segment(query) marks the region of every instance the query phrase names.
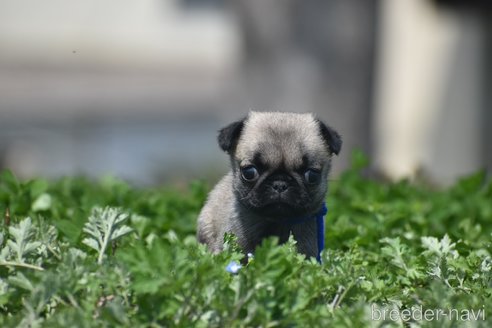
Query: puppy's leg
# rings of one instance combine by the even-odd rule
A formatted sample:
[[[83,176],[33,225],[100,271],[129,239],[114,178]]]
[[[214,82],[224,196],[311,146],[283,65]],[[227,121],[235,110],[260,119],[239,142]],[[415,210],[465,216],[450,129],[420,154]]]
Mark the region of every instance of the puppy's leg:
[[[312,257],[316,258],[318,254],[317,233],[317,228],[315,219],[310,221],[300,224],[293,227],[292,231],[294,238],[297,242],[297,247],[298,251],[308,257]]]

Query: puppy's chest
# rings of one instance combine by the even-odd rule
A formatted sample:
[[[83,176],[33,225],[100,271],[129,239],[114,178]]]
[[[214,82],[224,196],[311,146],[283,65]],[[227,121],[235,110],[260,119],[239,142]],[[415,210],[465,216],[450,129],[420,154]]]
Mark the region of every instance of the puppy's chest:
[[[261,239],[273,236],[275,236],[279,238],[279,243],[284,243],[288,240],[289,236],[292,232],[292,227],[288,226],[283,226],[272,224],[266,226],[261,236],[260,237]]]
[[[247,252],[254,252],[255,248],[260,245],[263,239],[274,236],[278,238],[280,244],[287,242],[291,234],[298,243],[303,243],[306,239],[306,237],[312,235],[310,224],[292,225],[287,225],[279,223],[272,223],[268,222],[244,224],[244,222],[235,234],[238,236],[238,240],[242,248]]]

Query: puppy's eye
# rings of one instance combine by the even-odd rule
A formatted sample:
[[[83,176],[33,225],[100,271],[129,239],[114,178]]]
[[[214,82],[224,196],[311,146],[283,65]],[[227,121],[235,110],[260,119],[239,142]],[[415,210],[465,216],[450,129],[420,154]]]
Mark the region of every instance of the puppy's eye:
[[[241,173],[242,177],[245,181],[253,181],[257,179],[259,175],[256,167],[252,165],[250,165],[241,169]]]
[[[320,182],[321,180],[321,174],[318,170],[312,169],[307,169],[304,175],[305,179],[308,184],[316,184]]]

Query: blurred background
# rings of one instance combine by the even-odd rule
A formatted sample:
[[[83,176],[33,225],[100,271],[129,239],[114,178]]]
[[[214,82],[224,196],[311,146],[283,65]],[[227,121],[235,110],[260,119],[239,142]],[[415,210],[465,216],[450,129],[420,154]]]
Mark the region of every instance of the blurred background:
[[[334,177],[348,167],[352,150],[360,149],[370,156],[372,171],[391,179],[424,177],[435,183],[447,185],[461,175],[492,166],[492,91],[492,12],[488,1],[414,0],[96,0],[75,1],[54,0],[0,0],[0,168],[9,168],[21,177],[45,176],[49,178],[79,174],[95,177],[111,174],[138,185],[179,184],[197,178],[215,180],[227,170],[228,160],[216,144],[217,129],[246,115],[249,110],[271,110],[313,112],[341,133],[344,140],[342,153],[334,162]]]

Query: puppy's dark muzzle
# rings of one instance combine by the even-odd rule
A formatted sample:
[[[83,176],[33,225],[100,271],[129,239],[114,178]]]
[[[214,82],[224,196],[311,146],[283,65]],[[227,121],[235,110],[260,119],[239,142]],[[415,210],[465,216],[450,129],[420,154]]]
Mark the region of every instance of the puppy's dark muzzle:
[[[282,206],[289,205],[292,203],[292,199],[297,191],[293,184],[294,180],[293,178],[286,174],[276,174],[268,179],[264,195],[265,197],[265,203],[275,203]]]
[[[276,192],[280,194],[288,190],[289,186],[288,182],[282,181],[277,180],[272,183],[272,189]]]

